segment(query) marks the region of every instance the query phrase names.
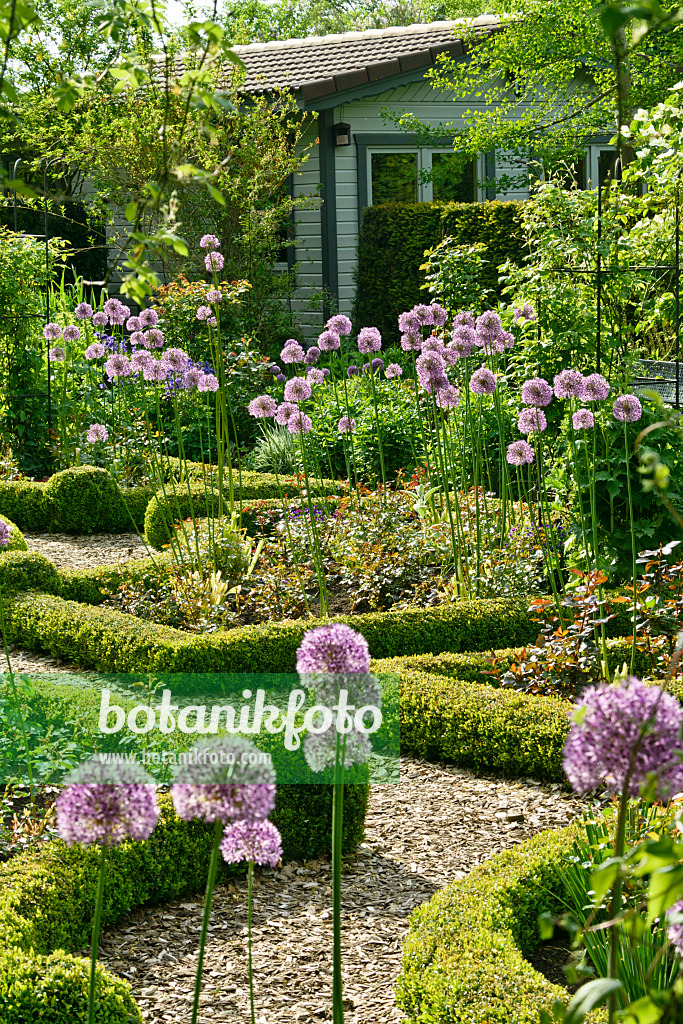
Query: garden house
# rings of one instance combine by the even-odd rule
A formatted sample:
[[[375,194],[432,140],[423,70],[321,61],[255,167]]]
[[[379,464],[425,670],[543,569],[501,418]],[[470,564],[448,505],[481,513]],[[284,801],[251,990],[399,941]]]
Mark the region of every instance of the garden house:
[[[360,222],[364,208],[380,202],[479,201],[496,198],[524,199],[527,192],[496,193],[496,189],[478,187],[478,182],[501,177],[510,168],[492,153],[483,153],[464,167],[446,138],[441,146],[423,145],[416,135],[399,131],[387,114],[409,111],[431,125],[454,123],[482,100],[454,102],[453,92],[435,89],[423,76],[442,54],[466,61],[467,50],[461,38],[463,21],[450,21],[255,44],[234,48],[246,65],[245,93],[262,94],[274,89],[292,89],[303,113],[312,115],[302,141],[311,148],[309,158],[290,183],[296,196],[319,193],[321,203],[295,212],[295,244],[287,249],[289,267],[298,265],[296,309],[301,326],[309,337],[317,334],[331,307],[350,315],[355,291],[354,273]],[[580,179],[596,181],[608,149],[606,138],[588,147],[585,167],[579,168]],[[485,15],[475,19],[475,32],[482,35],[496,30],[496,17]],[[321,294],[326,298],[323,311],[311,307],[311,299]],[[429,173],[439,164],[438,186]]]

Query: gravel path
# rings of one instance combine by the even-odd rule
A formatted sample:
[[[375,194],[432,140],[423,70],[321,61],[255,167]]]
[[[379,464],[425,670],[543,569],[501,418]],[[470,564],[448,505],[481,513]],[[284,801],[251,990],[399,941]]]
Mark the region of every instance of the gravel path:
[[[74,536],[66,534],[34,534],[24,533],[29,550],[46,556],[60,569],[71,568],[85,568],[111,564],[132,559],[145,557],[151,550],[137,533],[115,534],[93,534],[89,536]]]
[[[488,857],[545,829],[566,825],[584,806],[555,786],[477,778],[464,770],[403,758],[401,784],[372,787],[365,842],[345,866],[343,881],[343,941],[347,1024],[387,1024],[405,1019],[393,1002],[393,987],[400,968],[401,948],[411,910],[449,882],[458,879]],[[329,862],[314,861],[260,874],[254,900],[254,955],[258,1024],[287,1024],[331,1019],[331,879]],[[189,1024],[202,901],[199,897],[139,912],[103,936],[100,957],[104,965],[129,980],[149,1024]],[[214,900],[200,1022],[245,1022],[248,1018],[248,978],[246,968],[246,882],[218,888]]]

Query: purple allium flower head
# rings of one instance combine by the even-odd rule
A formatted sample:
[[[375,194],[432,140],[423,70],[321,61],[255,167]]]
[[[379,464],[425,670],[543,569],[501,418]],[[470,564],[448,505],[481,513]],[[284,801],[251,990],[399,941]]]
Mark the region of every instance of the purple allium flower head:
[[[350,319],[346,315],[338,314],[331,317],[326,324],[326,329],[336,334],[345,336],[350,334],[352,329],[352,324]]]
[[[324,377],[326,377],[330,375],[330,370],[329,368],[323,367],[321,371]]]
[[[182,820],[201,819],[208,822],[257,821],[266,819],[273,809],[275,801],[275,770],[270,762],[261,763],[256,746],[243,736],[233,735],[200,740],[191,748],[189,761],[180,767],[170,791],[176,812]]]
[[[12,527],[10,524],[1,519],[0,520],[0,547],[8,547],[10,539],[10,534]]]
[[[319,773],[330,767],[334,766],[337,756],[336,731],[332,728],[326,731],[318,734],[311,732],[304,737],[304,752],[306,761],[313,772]],[[372,753],[372,745],[369,737],[352,728],[345,736],[343,766],[347,771],[354,765],[367,763]]]
[[[454,351],[458,358],[467,358],[471,353],[476,344],[477,339],[475,331],[471,328],[465,325],[458,325],[453,329],[452,336],[452,341],[448,344],[448,348]]]
[[[443,357],[444,345],[443,341],[432,334],[427,337],[422,343],[421,351],[424,354],[428,352],[436,352]]]
[[[429,394],[433,394],[448,383],[446,374],[444,361],[438,353],[432,351],[420,355],[416,361],[416,367],[419,384]]]
[[[433,324],[438,327],[444,326],[447,320],[448,315],[446,310],[441,306],[435,302],[432,302],[431,306],[433,319]]]
[[[162,331],[157,328],[151,328],[145,332],[145,334],[148,340],[148,347],[162,348],[165,342],[165,339]]]
[[[392,363],[387,366],[385,371],[385,375],[387,379],[393,379],[401,377],[403,373],[403,369],[398,363]]]
[[[276,402],[271,396],[264,394],[253,399],[248,406],[248,411],[251,416],[258,418],[267,418],[275,416],[278,407]]]
[[[74,342],[80,340],[80,331],[78,327],[74,325],[66,325],[63,330],[62,335],[64,342]]]
[[[514,347],[515,343],[515,339],[514,334],[508,331],[502,331],[502,337],[505,349],[510,349]]]
[[[339,433],[353,433],[356,429],[356,420],[345,415],[339,419],[337,427]]]
[[[224,266],[224,256],[219,252],[214,250],[206,254],[204,261],[207,271],[213,271],[220,272]]]
[[[533,406],[521,410],[518,419],[518,428],[520,432],[526,434],[544,432],[547,428],[547,422],[546,417],[540,408]]]
[[[302,434],[310,432],[312,428],[312,422],[309,416],[300,411],[298,411],[290,416],[287,422],[287,429],[293,434]]]
[[[421,334],[412,332],[402,334],[400,340],[401,348],[405,351],[420,351],[422,347],[422,339]]]
[[[93,314],[93,308],[88,302],[81,302],[75,307],[74,313],[77,318],[82,320],[91,318]]]
[[[203,371],[198,367],[194,366],[190,366],[183,372],[182,381],[183,388],[189,391],[198,390],[199,384],[202,379],[205,375]]]
[[[489,337],[500,337],[502,333],[502,324],[499,316],[494,310],[487,310],[478,316],[476,321],[475,328],[477,335]]]
[[[127,330],[132,333],[137,332],[141,330],[143,326],[138,316],[132,316],[127,319],[125,326]]]
[[[43,336],[48,341],[54,341],[59,340],[62,336],[62,329],[57,323],[48,323],[43,329]]]
[[[149,838],[157,822],[159,815],[154,779],[139,765],[134,763],[112,765],[93,760],[82,764],[65,778],[65,789],[60,794],[56,803],[57,826],[62,839],[70,846],[74,844],[115,847],[128,838],[139,841]]]
[[[152,361],[152,357],[147,351],[144,350],[140,351],[135,351],[131,356],[131,367],[134,372],[143,372],[146,364]]]
[[[584,382],[585,386],[585,400],[593,402],[605,400],[609,396],[610,385],[602,375],[595,373],[586,377]]]
[[[142,310],[139,316],[139,320],[144,327],[155,327],[158,322],[158,314],[153,308],[147,308]]]
[[[200,305],[197,309],[196,314],[196,318],[201,321],[205,321],[211,318],[213,314],[212,309],[208,306],[204,305]]]
[[[307,371],[306,378],[310,384],[319,384],[324,382],[325,376],[323,370],[316,367],[310,367]]]
[[[475,326],[475,320],[473,314],[467,311],[461,311],[454,316],[454,326],[463,326],[468,327],[474,330]]]
[[[305,401],[311,397],[312,391],[311,386],[303,377],[294,377],[285,384],[284,393],[284,401],[297,403]]]
[[[553,395],[553,391],[549,383],[544,378],[533,378],[528,380],[522,385],[521,394],[521,399],[524,404],[540,408],[545,407],[551,402]]]
[[[210,393],[208,392],[216,393],[219,389],[219,383],[218,379],[214,374],[208,373],[203,373],[198,383],[197,388],[198,392]]]
[[[683,921],[672,922],[667,926],[667,936],[673,947],[675,954],[679,959],[683,959]],[[678,900],[672,906],[667,909],[666,914],[668,918],[678,915],[683,914],[683,900]]]
[[[200,240],[199,244],[200,248],[213,250],[220,248],[220,241],[214,234],[204,234]]]
[[[277,408],[275,416],[276,422],[281,426],[287,426],[289,419],[293,416],[298,414],[298,406],[292,402],[282,402]]]
[[[378,329],[374,327],[361,328],[358,335],[357,344],[359,352],[364,355],[380,351],[382,342],[380,333]]]
[[[580,408],[573,414],[572,421],[574,429],[578,430],[587,429],[592,429],[595,424],[593,412],[586,408]]]
[[[564,748],[564,769],[575,791],[581,794],[596,789],[604,784],[609,792],[618,793],[628,784],[628,795],[636,798],[651,772],[658,774],[657,793],[664,798],[683,789],[683,766],[677,756],[681,749],[681,727],[683,723],[683,709],[676,698],[655,686],[649,686],[632,676],[624,684],[617,686],[607,684],[587,688],[575,705],[575,714]]]
[[[131,334],[129,341],[130,340],[131,345],[136,346],[141,346],[146,348],[150,348],[150,343],[146,334],[141,331],[136,331]]]
[[[515,308],[513,315],[516,322],[523,320],[527,322],[534,322],[537,318],[532,306],[526,302],[523,307]]]
[[[416,304],[413,308],[413,312],[421,325],[430,326],[434,325],[434,314],[432,305],[420,304]]]
[[[107,316],[120,315],[121,301],[115,298],[108,298],[103,305],[103,309]]]
[[[88,428],[87,435],[87,439],[88,443],[93,444],[100,442],[104,442],[108,440],[108,431],[105,425],[101,424],[93,424]]]
[[[304,635],[297,653],[296,671],[304,675],[329,674],[369,673],[370,659],[367,639],[343,623],[309,629]]]
[[[210,288],[207,292],[205,297],[207,302],[212,305],[217,304],[221,302],[223,298],[223,294],[220,290],[215,288]]]
[[[267,368],[267,372],[273,376],[276,376],[281,373],[281,369],[277,364],[273,363]]]
[[[285,374],[281,373],[277,375],[276,376],[276,380],[280,383],[286,382],[286,378]]]
[[[460,397],[458,389],[454,385],[447,383],[436,393],[436,403],[440,408],[445,409],[454,408],[458,406]]]
[[[164,383],[168,380],[169,370],[163,362],[150,359],[150,361],[143,366],[143,377],[145,381],[152,383]]]
[[[126,318],[122,313],[117,312],[109,314],[109,323],[114,326],[122,326]]]
[[[532,447],[525,441],[521,441],[512,442],[508,447],[506,457],[508,463],[512,465],[519,466],[533,463],[534,459],[534,453]]]
[[[372,367],[370,362],[369,362],[362,364],[362,369],[364,373],[368,373],[371,371]]]
[[[622,422],[636,422],[642,417],[642,406],[638,398],[630,393],[617,398],[613,407],[613,414],[616,419]]]
[[[373,372],[377,372],[384,369],[384,361],[380,358],[376,358],[371,361],[371,368]]]
[[[108,322],[108,318],[106,314],[102,311],[98,311],[93,314],[92,322],[95,327],[102,327],[106,326]]]
[[[558,399],[570,399],[575,398],[582,402],[585,396],[585,381],[583,375],[578,371],[569,368],[562,371],[554,377],[554,393]]]
[[[491,395],[495,392],[497,380],[494,374],[486,367],[483,365],[473,373],[470,379],[470,389],[474,394],[483,395]]]
[[[105,353],[105,346],[99,342],[94,342],[85,349],[85,358],[89,360],[94,360],[102,358]]]
[[[281,359],[284,364],[302,363],[305,359],[305,354],[301,345],[293,339],[289,339],[286,343],[281,352]]]
[[[353,376],[359,375],[360,372],[358,367],[355,365],[350,365],[347,369],[347,375],[349,378]]]
[[[321,354],[321,350],[316,346],[311,346],[307,351],[305,355],[304,361],[305,365],[315,365],[318,361]]]
[[[48,353],[48,358],[50,362],[64,362],[66,355],[64,348],[56,346],[50,349]]]
[[[229,863],[238,863],[245,861],[276,868],[282,856],[282,845],[280,833],[268,819],[259,822],[239,821],[229,826],[224,833],[220,847],[223,859]]]
[[[105,369],[110,379],[130,376],[132,371],[132,367],[128,358],[124,354],[115,353],[108,358],[105,364]]]
[[[190,361],[189,356],[183,350],[176,348],[169,348],[163,354],[161,360],[165,367],[176,373],[180,373],[184,371]]]
[[[404,334],[416,335],[420,335],[422,323],[414,310],[401,313],[398,318],[398,327],[400,332]]]
[[[328,352],[338,350],[340,347],[340,338],[337,333],[329,330],[325,330],[318,336],[317,346],[322,351]]]
[[[126,321],[130,316],[131,312],[130,308],[123,304],[119,303],[118,311],[118,315],[122,318],[122,322]]]

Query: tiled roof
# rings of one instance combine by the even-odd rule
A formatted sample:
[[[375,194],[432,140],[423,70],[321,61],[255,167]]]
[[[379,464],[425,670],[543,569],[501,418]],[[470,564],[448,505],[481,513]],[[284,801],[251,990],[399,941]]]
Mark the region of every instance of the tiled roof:
[[[304,100],[310,100],[432,65],[440,53],[462,55],[465,49],[461,37],[468,21],[460,20],[382,29],[237,46],[233,48],[244,62],[247,72],[242,91],[253,94],[288,88],[300,93]],[[485,35],[495,31],[498,23],[494,16],[484,15],[473,20],[475,35]]]

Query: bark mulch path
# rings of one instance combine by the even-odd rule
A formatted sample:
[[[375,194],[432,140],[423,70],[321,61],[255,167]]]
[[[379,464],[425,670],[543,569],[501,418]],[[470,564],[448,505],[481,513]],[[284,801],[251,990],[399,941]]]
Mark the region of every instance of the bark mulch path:
[[[400,785],[372,786],[364,843],[345,866],[343,880],[343,941],[347,1024],[388,1024],[405,1019],[394,1003],[393,987],[400,968],[402,939],[408,931],[408,914],[443,886],[465,874],[494,853],[527,839],[538,831],[567,824],[584,805],[555,786],[481,778],[459,769],[403,758]],[[315,861],[260,873],[254,899],[254,965],[258,1024],[325,1021],[331,1019],[331,879],[329,862]],[[153,1024],[189,1024],[202,902],[200,896],[137,912],[102,936],[100,962],[130,981],[146,1022]],[[218,887],[214,899],[200,1018],[202,1024],[249,1020],[246,938],[246,882]]]
[[[88,536],[61,534],[36,534],[24,533],[29,551],[41,554],[49,559],[60,569],[79,569],[105,565],[113,565],[120,561],[142,558],[154,553],[137,533],[115,534],[93,534]]]

